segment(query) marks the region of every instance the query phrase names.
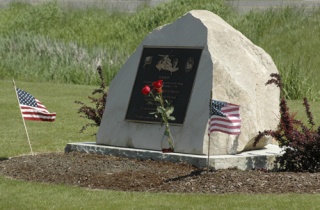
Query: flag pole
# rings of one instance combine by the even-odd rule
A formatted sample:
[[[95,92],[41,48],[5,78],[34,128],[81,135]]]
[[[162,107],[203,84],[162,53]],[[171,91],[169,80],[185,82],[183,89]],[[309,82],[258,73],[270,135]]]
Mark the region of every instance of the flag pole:
[[[14,89],[16,94],[16,95],[20,111],[23,122],[27,137],[29,146],[30,147],[31,155],[34,155],[34,153],[33,153],[31,144],[27,129],[24,118],[22,112],[20,105],[19,99],[16,89],[16,87],[14,79],[13,80]]]
[[[210,135],[211,137],[210,133],[211,135],[210,126],[210,122],[212,107],[212,89],[210,95],[209,110],[209,122],[208,137],[208,150],[207,165],[207,173],[209,173],[210,159]]]

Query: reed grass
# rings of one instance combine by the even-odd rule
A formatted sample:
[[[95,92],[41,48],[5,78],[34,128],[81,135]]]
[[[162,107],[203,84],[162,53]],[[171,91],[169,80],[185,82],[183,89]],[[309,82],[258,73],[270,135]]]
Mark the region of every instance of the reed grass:
[[[14,78],[26,81],[48,81],[58,83],[87,84],[95,85],[99,83],[95,67],[96,63],[101,61],[108,84],[146,35],[156,28],[171,22],[193,9],[205,9],[216,13],[249,38],[252,42],[266,50],[272,57],[282,76],[285,84],[286,95],[287,99],[300,99],[305,96],[314,101],[318,100],[320,96],[320,83],[317,74],[320,63],[318,57],[320,46],[320,12],[319,8],[309,9],[301,7],[285,7],[271,8],[264,11],[252,11],[244,14],[240,14],[234,11],[221,0],[176,0],[154,7],[142,6],[137,12],[131,13],[116,11],[107,11],[102,8],[95,7],[83,9],[73,9],[69,7],[62,7],[55,1],[34,5],[23,3],[12,3],[9,7],[0,9],[0,78]]]
[[[288,7],[272,8],[260,12],[252,11],[235,19],[231,20],[234,27],[238,29],[254,43],[263,48],[266,52],[270,54],[279,70],[285,86],[286,97],[289,99],[301,99],[305,96],[314,101],[319,100],[320,94],[320,86],[318,74],[320,66],[320,60],[317,58],[320,51],[320,25],[320,9],[316,7],[312,9],[307,9],[303,7]]]
[[[106,71],[104,73],[109,82],[114,77],[120,67],[120,60],[127,59],[126,55],[120,55],[121,51],[110,52],[103,48],[85,48],[74,42],[65,43],[60,41],[54,40],[37,35],[33,35],[29,33],[19,34],[11,37],[7,36],[0,39],[0,44],[1,48],[0,55],[3,59],[0,65],[0,78],[5,78],[10,77],[26,81],[34,82],[37,81],[50,81],[58,83],[89,84],[95,84],[99,82],[99,79],[96,70],[97,65],[101,63],[105,67]]]
[[[21,3],[13,3],[7,8],[0,9],[0,50],[0,59],[4,62],[0,62],[0,78],[9,78],[13,77],[25,81],[47,81],[59,83],[88,84],[98,84],[98,76],[94,70],[96,62],[100,60],[106,75],[107,85],[130,55],[148,33],[157,27],[171,22],[192,9],[210,9],[222,14],[228,13],[229,9],[224,4],[222,0],[206,1],[189,1],[177,0],[167,4],[160,4],[157,8],[143,7],[137,12],[132,14],[117,11],[109,12],[103,9],[96,8],[78,9],[62,8],[54,1],[38,5],[32,5]]]

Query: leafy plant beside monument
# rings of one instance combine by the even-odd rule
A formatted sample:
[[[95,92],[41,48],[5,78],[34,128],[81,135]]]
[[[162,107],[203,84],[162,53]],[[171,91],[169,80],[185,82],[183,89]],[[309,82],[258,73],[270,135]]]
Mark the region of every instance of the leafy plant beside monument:
[[[281,92],[280,111],[280,122],[277,130],[266,130],[258,134],[255,139],[255,146],[262,137],[268,135],[274,137],[278,142],[280,147],[284,148],[284,154],[276,158],[275,162],[278,166],[278,170],[291,171],[299,171],[320,172],[320,127],[314,129],[315,122],[314,124],[313,118],[307,98],[304,98],[303,102],[308,120],[309,127],[300,121],[295,119],[295,114],[289,112],[286,99],[283,94],[283,87],[280,75],[278,74],[271,74],[272,79],[269,80],[265,85],[274,84],[278,86]]]
[[[82,132],[87,129],[87,127],[91,126],[95,126],[99,127],[101,123],[102,116],[105,108],[107,95],[108,95],[106,89],[107,88],[103,74],[102,68],[101,65],[98,65],[97,68],[100,80],[100,87],[92,92],[92,96],[88,96],[88,98],[92,101],[90,102],[95,104],[95,107],[91,107],[87,105],[80,101],[75,101],[75,103],[82,105],[77,112],[84,115],[79,116],[85,118],[86,118],[93,121],[93,123],[88,123],[81,128],[80,132]],[[98,97],[94,97],[95,93],[100,95]]]
[[[169,120],[175,120],[175,117],[171,116],[174,110],[174,107],[170,105],[168,101],[163,99],[163,80],[159,80],[152,83],[152,90],[150,86],[146,85],[144,86],[142,90],[142,94],[152,98],[152,100],[148,100],[148,103],[150,103],[157,106],[155,112],[151,112],[149,113],[155,116],[155,118],[162,120],[161,121],[161,125],[165,124],[165,130],[164,135],[161,141],[162,153],[174,152],[174,140],[171,134],[170,128],[169,125]]]

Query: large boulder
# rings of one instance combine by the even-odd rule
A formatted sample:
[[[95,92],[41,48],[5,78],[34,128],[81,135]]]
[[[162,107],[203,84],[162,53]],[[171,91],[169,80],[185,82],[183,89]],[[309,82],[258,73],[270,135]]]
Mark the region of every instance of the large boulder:
[[[252,141],[259,131],[276,128],[279,121],[279,89],[272,85],[264,85],[270,78],[270,73],[279,73],[271,57],[262,49],[255,45],[240,32],[235,29],[218,16],[211,12],[202,10],[192,10],[172,23],[158,28],[151,32],[142,42],[120,70],[110,85],[106,107],[97,137],[97,144],[156,150],[160,150],[160,142],[164,129],[160,125],[129,122],[124,120],[128,106],[131,92],[137,73],[140,57],[145,46],[203,47],[202,53],[194,83],[184,123],[180,126],[172,126],[171,130],[176,142],[175,152],[206,155],[209,151],[211,155],[233,154],[248,149],[252,149]],[[208,135],[209,101],[211,90],[213,99],[232,103],[240,105],[240,112],[242,121],[241,134],[237,136],[216,132],[210,133],[210,150],[208,150]],[[265,136],[258,148],[261,148],[272,140]]]

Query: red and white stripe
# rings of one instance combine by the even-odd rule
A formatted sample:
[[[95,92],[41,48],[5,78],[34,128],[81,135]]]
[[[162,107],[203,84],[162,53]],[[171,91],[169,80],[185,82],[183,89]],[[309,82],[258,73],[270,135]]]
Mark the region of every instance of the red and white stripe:
[[[241,127],[240,108],[238,105],[231,104],[227,104],[221,108],[221,110],[226,116],[211,115],[209,123],[209,130],[210,132],[217,131],[223,132],[229,134],[237,135],[240,134]]]
[[[23,118],[26,120],[41,121],[55,121],[56,113],[50,113],[46,108],[39,100],[35,99],[37,103],[37,107],[34,107],[21,104],[20,105],[21,110]]]

